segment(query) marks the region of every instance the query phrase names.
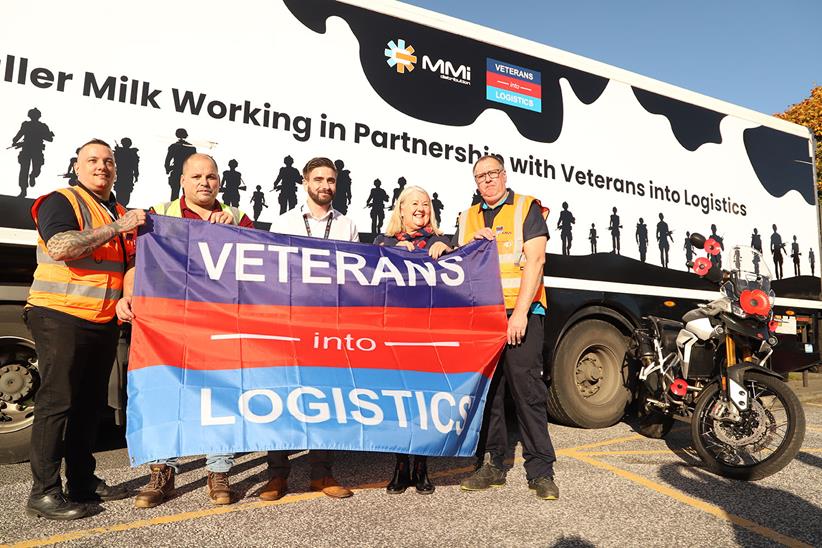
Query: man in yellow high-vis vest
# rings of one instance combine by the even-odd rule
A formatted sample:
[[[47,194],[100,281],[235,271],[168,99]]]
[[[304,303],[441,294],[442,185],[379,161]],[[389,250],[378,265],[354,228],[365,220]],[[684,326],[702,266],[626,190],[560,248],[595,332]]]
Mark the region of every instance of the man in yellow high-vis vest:
[[[534,197],[517,194],[507,187],[507,176],[502,158],[494,155],[480,157],[473,167],[473,174],[482,201],[460,214],[455,244],[464,245],[474,239],[495,240],[498,248],[501,280],[508,320],[507,343],[489,388],[483,425],[484,448],[478,447],[478,458],[488,455],[473,474],[461,481],[461,488],[468,491],[481,490],[505,484],[504,458],[508,440],[504,404],[506,386],[510,391],[515,405],[523,446],[524,465],[529,486],[540,499],[551,500],[559,498],[559,490],[554,481],[553,464],[556,458],[547,427],[547,389],[542,378],[542,355],[544,320],[547,305],[543,276],[548,231],[546,221],[548,211]]]
[[[101,409],[106,403],[108,382],[115,356],[119,333],[114,308],[121,295],[125,272],[133,257],[137,226],[145,223],[145,212],[141,210],[126,211],[116,200],[111,190],[115,180],[116,168],[111,146],[96,138],[80,147],[73,168],[79,183],[39,197],[32,206],[32,215],[38,232],[37,265],[26,306],[26,320],[36,344],[41,385],[36,395],[36,409],[32,430],[30,459],[34,485],[25,508],[28,514],[51,519],[76,519],[90,515],[94,509],[84,503],[125,498],[129,493],[121,487],[109,486],[95,474],[96,463],[92,453]],[[60,469],[64,458],[68,498],[63,492]]]
[[[220,188],[220,177],[217,163],[211,156],[200,153],[190,154],[182,163],[180,184],[184,192],[183,197],[153,206],[150,211],[155,214],[222,224],[231,224],[247,228],[255,227],[249,217],[236,207],[221,203],[216,199]],[[150,462],[151,473],[148,484],[135,496],[135,507],[140,508],[151,508],[161,504],[173,494],[176,475],[179,469],[179,457],[173,457]],[[209,500],[218,505],[230,504],[233,500],[228,474],[234,463],[235,454],[231,453],[212,453],[206,455],[207,489]],[[126,274],[122,299],[117,304],[117,315],[123,322],[130,322],[136,317],[131,307],[135,271],[132,267]]]

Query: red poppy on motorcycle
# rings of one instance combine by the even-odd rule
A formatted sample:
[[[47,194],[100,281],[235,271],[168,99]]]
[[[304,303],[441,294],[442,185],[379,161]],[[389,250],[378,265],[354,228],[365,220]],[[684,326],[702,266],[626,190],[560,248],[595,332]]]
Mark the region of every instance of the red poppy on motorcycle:
[[[710,255],[715,256],[719,254],[721,250],[720,244],[714,238],[710,238],[705,241],[704,250]]]
[[[775,333],[780,324],[781,323],[775,320],[773,320],[769,322],[769,330],[771,333]]]
[[[688,386],[687,382],[684,379],[678,378],[671,383],[670,387],[670,391],[675,395],[680,397],[684,397],[686,395]]]
[[[695,274],[699,276],[705,276],[712,267],[712,264],[709,258],[704,257],[700,257],[695,260],[693,264],[693,269]]]
[[[745,313],[762,316],[766,316],[769,312],[771,307],[770,302],[766,293],[758,288],[754,290],[744,290],[740,295],[740,305]]]

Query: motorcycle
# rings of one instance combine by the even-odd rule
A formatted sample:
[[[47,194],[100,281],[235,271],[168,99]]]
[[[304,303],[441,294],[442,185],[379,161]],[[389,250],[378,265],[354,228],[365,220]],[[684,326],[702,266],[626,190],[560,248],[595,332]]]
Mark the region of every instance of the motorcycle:
[[[774,474],[786,466],[798,453],[805,435],[805,419],[803,409],[796,395],[777,373],[771,370],[769,360],[778,341],[774,334],[773,309],[775,295],[770,286],[772,275],[759,251],[749,247],[737,246],[724,254],[722,269],[708,257],[699,257],[691,265],[694,273],[719,285],[719,298],[686,313],[680,322],[653,316],[645,317],[633,334],[629,350],[640,363],[639,432],[647,437],[662,438],[671,430],[675,415],[689,420],[692,445],[710,471],[726,477],[743,480],[758,480]],[[720,244],[694,232],[690,240],[695,249],[703,248],[709,256],[719,255]]]

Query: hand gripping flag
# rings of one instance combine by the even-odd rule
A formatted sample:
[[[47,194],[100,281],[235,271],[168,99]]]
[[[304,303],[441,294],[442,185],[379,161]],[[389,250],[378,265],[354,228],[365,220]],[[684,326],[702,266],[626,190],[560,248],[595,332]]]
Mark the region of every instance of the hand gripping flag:
[[[128,377],[128,445],[133,465],[171,456],[268,450],[329,449],[398,452],[426,455],[469,456],[475,452],[488,385],[506,339],[506,322],[495,242],[476,241],[434,262],[424,253],[370,245],[282,235],[230,226],[151,215],[138,243],[133,309],[135,313]]]

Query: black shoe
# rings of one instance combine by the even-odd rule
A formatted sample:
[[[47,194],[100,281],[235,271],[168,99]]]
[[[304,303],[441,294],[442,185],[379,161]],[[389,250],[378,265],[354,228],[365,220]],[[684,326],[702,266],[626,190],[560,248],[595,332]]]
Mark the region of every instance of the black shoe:
[[[86,517],[91,514],[91,510],[87,505],[68,501],[62,493],[34,496],[30,496],[26,505],[25,510],[27,514],[33,517],[41,517],[56,520],[72,520]]]
[[[407,488],[411,485],[411,475],[409,467],[409,455],[397,455],[396,463],[393,477],[386,489],[387,494],[399,494],[404,493]]]
[[[546,476],[543,476],[533,479],[528,482],[529,489],[535,490],[538,498],[545,500],[555,500],[559,498],[559,489],[551,477]]]
[[[483,490],[493,487],[499,487],[505,485],[506,481],[506,475],[504,470],[489,462],[484,464],[471,475],[463,479],[459,485],[462,490],[472,491]]]
[[[412,477],[412,482],[415,486],[417,493],[425,495],[431,494],[435,491],[435,487],[431,482],[428,476],[427,467],[427,458],[424,456],[415,456]]]
[[[71,500],[77,502],[98,502],[120,500],[130,497],[130,492],[121,486],[110,486],[106,484],[104,480],[95,477],[91,486],[79,489],[73,488],[69,486],[67,489],[67,497]]]

